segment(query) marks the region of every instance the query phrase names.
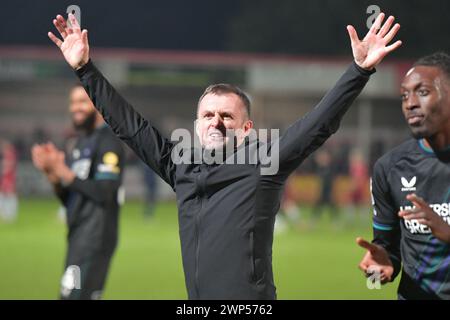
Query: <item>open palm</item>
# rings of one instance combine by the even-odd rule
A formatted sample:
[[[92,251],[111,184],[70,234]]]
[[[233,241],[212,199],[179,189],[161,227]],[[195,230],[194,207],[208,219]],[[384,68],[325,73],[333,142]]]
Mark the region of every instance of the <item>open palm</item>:
[[[353,54],[356,63],[361,67],[365,69],[371,69],[378,65],[386,55],[401,46],[402,42],[398,41],[390,45],[388,45],[395,36],[400,28],[398,23],[391,27],[395,19],[392,15],[387,19],[383,26],[381,25],[385,16],[384,13],[380,13],[372,26],[366,35],[363,40],[359,40],[357,33],[354,27],[350,25],[346,27],[350,37]]]
[[[89,47],[87,35],[87,30],[81,31],[80,27],[74,15],[69,13],[69,17],[72,27],[69,27],[63,17],[59,15],[52,21],[63,39],[63,42],[51,32],[48,33],[49,38],[59,47],[66,60],[72,68],[77,69],[81,67],[89,61]]]

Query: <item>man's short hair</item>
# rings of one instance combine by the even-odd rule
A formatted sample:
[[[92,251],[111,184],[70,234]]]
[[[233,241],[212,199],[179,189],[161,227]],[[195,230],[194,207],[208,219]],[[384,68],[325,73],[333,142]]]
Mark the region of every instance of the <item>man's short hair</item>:
[[[435,53],[425,56],[417,60],[413,65],[413,67],[418,66],[426,66],[439,68],[446,76],[448,81],[450,81],[450,55],[445,52],[435,52]]]
[[[238,87],[230,84],[221,83],[219,84],[213,84],[207,87],[199,99],[198,104],[200,104],[201,100],[208,94],[217,94],[215,95],[227,94],[232,93],[237,95],[240,99],[244,105],[247,113],[247,116],[250,117],[250,109],[251,103],[249,98],[247,94],[242,90]]]

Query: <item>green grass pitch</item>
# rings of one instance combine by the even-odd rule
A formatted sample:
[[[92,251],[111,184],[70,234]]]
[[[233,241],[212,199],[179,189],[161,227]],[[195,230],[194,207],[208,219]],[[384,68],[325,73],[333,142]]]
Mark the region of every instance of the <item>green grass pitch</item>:
[[[384,286],[380,289],[368,290],[365,279],[356,267],[364,252],[355,243],[355,236],[361,236],[371,239],[371,230],[369,218],[358,224],[346,227],[336,228],[336,224],[325,217],[314,228],[300,229],[290,227],[284,232],[275,236],[273,251],[274,276],[279,299],[396,299],[397,282]],[[142,204],[138,202],[129,202],[122,208],[119,245],[112,263],[103,298],[108,299],[187,299],[182,268],[176,208],[175,203],[162,203],[157,206],[155,216],[149,221],[144,220],[142,214]],[[0,223],[0,299],[57,299],[60,279],[62,273],[66,244],[65,240],[66,226],[57,219],[58,202],[54,200],[34,199],[22,199],[20,201],[19,219],[13,224]]]

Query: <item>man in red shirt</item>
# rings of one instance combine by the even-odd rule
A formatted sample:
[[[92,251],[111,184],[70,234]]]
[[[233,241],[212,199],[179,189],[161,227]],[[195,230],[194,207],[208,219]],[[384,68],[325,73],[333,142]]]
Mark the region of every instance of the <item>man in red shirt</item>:
[[[0,147],[1,160],[0,171],[0,217],[4,220],[10,222],[15,220],[17,216],[17,212],[18,204],[16,192],[16,181],[17,159],[17,153],[15,148],[12,144],[5,140],[0,140]]]

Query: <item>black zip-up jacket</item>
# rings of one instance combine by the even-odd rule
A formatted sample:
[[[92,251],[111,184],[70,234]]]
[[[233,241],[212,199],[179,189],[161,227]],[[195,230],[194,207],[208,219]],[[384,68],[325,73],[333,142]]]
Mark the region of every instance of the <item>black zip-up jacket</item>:
[[[67,257],[69,262],[89,260],[94,255],[111,255],[115,250],[118,238],[118,223],[120,207],[118,195],[122,181],[124,166],[124,150],[121,143],[106,124],[88,133],[79,136],[72,152],[66,155],[66,163],[77,176],[71,184],[65,187],[59,185],[55,192],[66,208],[67,216],[69,251]]]
[[[109,83],[91,61],[76,72],[91,99],[118,137],[128,144],[145,163],[173,188],[177,197],[179,229],[186,286],[190,299],[276,299],[272,268],[272,251],[274,220],[279,208],[284,184],[288,176],[305,158],[326,141],[329,136],[337,131],[341,118],[364,87],[373,71],[364,70],[353,62],[337,83],[310,113],[290,126],[277,142],[279,146],[279,171],[273,175],[261,175],[261,162],[254,164],[182,164],[176,164],[171,157],[175,143],[163,137],[153,125],[139,114]],[[240,145],[238,149],[249,148],[252,143],[247,142]]]

